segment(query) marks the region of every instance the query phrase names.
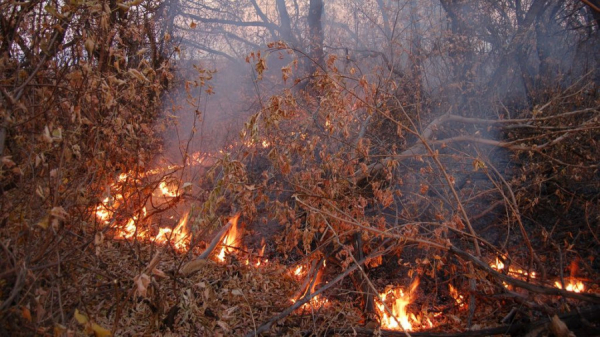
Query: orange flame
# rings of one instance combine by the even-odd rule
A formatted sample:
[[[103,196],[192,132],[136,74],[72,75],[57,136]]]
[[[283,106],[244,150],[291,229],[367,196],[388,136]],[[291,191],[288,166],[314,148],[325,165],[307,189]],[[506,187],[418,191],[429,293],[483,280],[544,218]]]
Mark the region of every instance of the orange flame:
[[[536,276],[536,275],[535,271],[531,271],[531,273],[529,273],[525,270],[517,268],[510,266],[508,270],[508,275],[522,279],[529,277],[535,280]],[[494,269],[498,271],[504,270],[505,266],[503,262],[497,257],[496,256],[495,262],[491,263],[490,266]]]
[[[305,273],[305,267],[303,265],[299,265],[293,270],[292,274],[297,277],[302,277]]]
[[[264,263],[268,263],[268,259],[264,259],[264,254],[266,247],[265,243],[264,245],[264,241],[263,239],[262,247],[259,254],[258,259],[256,263],[256,267],[258,267],[262,264]]]
[[[585,285],[580,281],[575,279],[575,276],[578,270],[578,265],[576,261],[573,261],[570,266],[570,277],[565,281],[565,285],[564,290],[571,291],[571,292],[580,293],[585,291]],[[559,281],[555,281],[555,287],[560,288],[558,289],[563,289],[562,283]]]
[[[189,242],[189,233],[186,225],[188,220],[189,211],[184,214],[184,215],[180,220],[177,226],[173,229],[169,228],[160,228],[158,234],[155,238],[155,242],[163,244],[168,243],[172,243],[174,247],[180,251],[186,250]]]
[[[180,195],[178,189],[167,185],[168,184],[164,181],[161,181],[159,185],[159,188],[163,196],[168,197],[177,197]]]
[[[414,314],[407,314],[407,307],[411,302],[411,296],[417,288],[419,284],[419,280],[417,278],[411,285],[409,290],[406,294],[402,288],[391,288],[384,292],[379,294],[381,300],[376,302],[376,307],[381,319],[381,327],[390,330],[400,330],[411,331],[413,328],[411,321],[416,321]],[[385,308],[384,303],[389,303],[391,301],[391,316]],[[387,300],[389,295],[392,300]]]
[[[108,209],[108,207],[110,203],[110,197],[106,197],[102,202],[102,203],[97,206],[95,212],[96,216],[101,220],[105,222],[106,222],[112,217],[113,213],[112,211]]]
[[[578,293],[585,291],[585,287],[583,283],[583,282],[570,279],[568,283],[565,282],[565,286],[564,288],[565,290],[573,292]],[[556,281],[554,286],[560,289],[563,289],[562,285],[560,281]]]
[[[318,308],[323,307],[328,305],[329,303],[327,298],[323,298],[319,295],[315,295],[317,296],[312,297],[309,302],[301,306],[302,309],[306,309],[310,308],[310,306]],[[320,284],[322,275],[322,270],[320,269],[315,276],[315,279],[310,281],[312,285],[308,287],[301,297],[301,298],[313,293],[316,288],[316,286]],[[304,272],[303,266],[298,266],[294,272],[294,274],[298,276]],[[295,299],[291,299],[291,302],[294,303],[298,300]],[[298,274],[295,272],[298,271]]]
[[[231,226],[223,240],[223,245],[219,254],[217,255],[217,259],[221,262],[225,262],[225,254],[232,252],[234,248],[237,248],[239,243],[237,222],[239,217],[239,213],[229,220],[231,222]]]
[[[462,309],[466,308],[466,305],[465,300],[463,295],[459,294],[457,289],[450,284],[448,284],[450,295],[454,298],[460,309]]]

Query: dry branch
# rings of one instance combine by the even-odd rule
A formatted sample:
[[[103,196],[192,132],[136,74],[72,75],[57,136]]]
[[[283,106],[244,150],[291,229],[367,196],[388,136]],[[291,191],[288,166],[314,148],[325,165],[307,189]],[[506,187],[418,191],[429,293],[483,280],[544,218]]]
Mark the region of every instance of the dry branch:
[[[203,253],[194,260],[189,262],[182,267],[181,271],[183,275],[188,275],[197,271],[205,264],[205,260],[210,256],[219,243],[223,241],[224,236],[226,235],[233,224],[233,218],[228,221],[226,225],[222,227],[212,240],[209,246],[205,249]]]
[[[257,336],[262,333],[267,332],[275,322],[288,316],[296,310],[302,306],[310,301],[311,299],[327,290],[333,286],[338,283],[351,273],[356,270],[359,266],[364,264],[367,259],[364,259],[353,265],[337,276],[329,282],[317,290],[311,293],[307,293],[304,297],[300,299],[279,314],[273,317],[256,329],[246,334],[245,337],[250,337]]]

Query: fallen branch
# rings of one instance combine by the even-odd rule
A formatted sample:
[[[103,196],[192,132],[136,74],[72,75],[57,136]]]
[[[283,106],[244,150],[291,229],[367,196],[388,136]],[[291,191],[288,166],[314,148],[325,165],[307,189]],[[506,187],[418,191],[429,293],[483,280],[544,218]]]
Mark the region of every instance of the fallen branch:
[[[279,314],[273,317],[256,329],[246,334],[245,337],[251,337],[260,335],[262,333],[267,332],[271,328],[272,324],[286,317],[299,308],[310,301],[311,299],[327,290],[333,286],[338,283],[351,273],[357,269],[361,265],[365,263],[366,259],[364,259],[353,265],[347,269],[342,273],[338,275],[328,283],[324,285],[320,288],[312,293],[308,293],[303,297],[297,301],[292,305],[283,311]]]
[[[366,226],[357,221],[349,215],[340,212],[345,217],[322,210],[318,210],[305,203],[296,195],[295,199],[306,207],[324,214],[330,217],[347,223],[369,232],[383,237],[394,238],[405,242],[409,242],[452,253],[462,258],[467,261],[471,261],[475,267],[484,271],[492,276],[497,278],[511,285],[537,293],[545,295],[551,295],[567,297],[592,303],[600,304],[600,297],[593,294],[584,294],[572,292],[562,289],[532,284],[499,272],[490,267],[487,263],[476,257],[454,246],[448,242],[441,243],[423,239],[405,236],[386,231],[383,231],[373,227]]]
[[[448,251],[464,259],[472,262],[474,266],[499,279],[511,285],[540,294],[549,295],[561,296],[575,299],[592,303],[600,304],[600,297],[593,294],[585,294],[577,293],[557,288],[537,285],[518,279],[509,276],[499,272],[490,267],[489,265],[472,255],[454,246],[450,246]]]
[[[225,226],[223,226],[220,230],[215,236],[208,247],[204,251],[201,255],[200,255],[194,260],[189,262],[182,267],[181,273],[186,276],[199,270],[205,264],[205,260],[210,256],[219,243],[223,241],[223,237],[227,234],[239,215],[239,214],[230,219]]]

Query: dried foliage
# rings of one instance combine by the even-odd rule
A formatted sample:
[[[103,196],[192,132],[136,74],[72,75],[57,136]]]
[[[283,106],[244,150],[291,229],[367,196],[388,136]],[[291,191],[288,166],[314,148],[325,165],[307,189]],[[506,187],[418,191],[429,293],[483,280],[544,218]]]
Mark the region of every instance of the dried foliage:
[[[2,306],[2,335],[33,334],[35,330],[14,329],[19,326],[38,327],[68,326],[73,316],[73,305],[82,300],[82,288],[77,287],[86,256],[93,248],[94,237],[107,230],[96,221],[93,211],[98,201],[111,196],[106,184],[115,179],[118,172],[135,171],[145,167],[160,139],[151,127],[161,105],[161,94],[170,77],[165,30],[161,27],[158,3],[137,1],[125,3],[94,1],[89,2],[73,1],[68,2],[36,1],[26,2],[6,1],[1,4],[0,81],[1,149],[2,167],[0,172],[2,240]],[[20,310],[31,311],[34,315],[20,315]]]
[[[339,21],[321,27],[322,0],[302,3],[291,20],[284,0],[265,14],[256,0],[220,11],[204,4],[143,1],[127,2],[7,2],[0,5],[1,167],[0,335],[253,335],[272,333],[282,335],[371,334],[396,335],[380,329],[423,330],[422,335],[480,329],[480,334],[525,333],[539,329],[566,336],[572,334],[569,311],[598,303],[600,212],[600,99],[597,69],[588,65],[586,38],[598,40],[598,27],[581,28],[576,24],[590,22],[584,4],[536,0],[513,8],[506,2],[438,1],[444,16],[408,0],[406,9],[381,2],[362,7],[345,3],[344,9],[380,28],[376,39],[393,45],[411,44],[407,50],[380,51],[373,42],[350,50],[325,34],[353,35],[357,43],[372,36]],[[252,111],[239,134],[215,123],[211,132],[201,134],[212,93],[212,72],[195,63],[192,73],[174,41],[173,28],[192,18],[182,39],[191,46],[190,30],[206,29],[205,39],[196,48],[229,58],[250,47],[264,50],[247,53],[246,62],[253,68],[255,98],[239,93]],[[553,58],[547,39],[553,34],[573,43],[579,56],[568,66]],[[408,37],[394,35],[392,15],[411,23]],[[426,13],[445,17],[450,29],[422,23]],[[228,140],[226,146],[194,149],[198,137],[209,142]],[[248,22],[246,13],[253,8],[261,20]],[[174,55],[179,59],[180,73],[172,73]],[[310,33],[290,32],[292,22]],[[177,162],[167,162],[173,148],[180,157]],[[590,323],[582,331],[597,332],[599,327]],[[228,44],[218,39],[222,36],[237,42]],[[282,39],[261,48],[261,42]],[[509,87],[518,80],[519,91]],[[226,32],[220,24],[235,27]]]

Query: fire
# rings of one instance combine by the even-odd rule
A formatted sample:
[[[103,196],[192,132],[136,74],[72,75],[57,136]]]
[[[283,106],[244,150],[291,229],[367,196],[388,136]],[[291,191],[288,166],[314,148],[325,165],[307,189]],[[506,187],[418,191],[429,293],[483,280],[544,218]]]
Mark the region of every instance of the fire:
[[[406,294],[402,288],[391,288],[384,292],[379,294],[380,300],[376,304],[376,308],[381,318],[380,322],[382,328],[393,330],[411,331],[413,328],[411,321],[416,321],[414,314],[407,314],[407,307],[411,302],[411,296],[419,285],[419,281],[417,278],[411,285],[409,290]],[[384,305],[384,303],[392,303],[390,308],[392,315],[389,314]],[[390,298],[388,301],[388,295]]]
[[[164,181],[161,181],[159,185],[159,188],[163,196],[168,197],[177,197],[180,195],[178,189],[167,185],[168,184]]]
[[[117,237],[120,238],[125,239],[129,239],[133,238],[136,234],[143,237],[144,234],[140,231],[138,231],[137,223],[139,219],[139,217],[134,215],[127,221],[126,225],[117,232]],[[145,207],[143,207],[141,212],[143,216],[146,216],[147,212]]]
[[[515,277],[521,278],[521,279],[529,277],[533,279],[536,279],[536,274],[534,270],[530,273],[527,272],[527,271],[510,266],[508,270],[508,275]],[[498,258],[496,256],[495,262],[491,263],[489,266],[498,271],[504,270],[505,266],[503,262]]]
[[[268,263],[268,259],[265,259],[264,258],[264,254],[266,247],[266,246],[264,243],[264,238],[263,240],[262,247],[259,254],[258,259],[255,266],[258,267],[262,264],[265,263],[265,264]],[[264,263],[263,260],[263,258],[264,259]]]
[[[565,290],[573,292],[578,293],[585,291],[585,287],[582,281],[569,280],[569,282],[565,284]],[[562,285],[560,281],[556,281],[554,286],[560,289],[563,289]]]
[[[222,242],[223,245],[220,252],[217,256],[217,259],[221,262],[225,262],[225,253],[232,253],[233,249],[238,247],[239,239],[237,222],[240,214],[238,214],[231,219],[231,226],[228,231]]]
[[[466,306],[464,296],[458,293],[457,289],[450,284],[448,284],[450,295],[454,298],[460,309],[464,309]]]
[[[392,317],[385,309],[383,303],[377,303],[377,309],[382,313],[381,320],[381,326],[387,329],[398,330],[401,325],[402,330],[412,331],[412,325],[409,320],[406,310],[406,306],[411,303],[408,294],[405,295],[402,289],[398,288],[394,289],[391,289],[386,292],[380,294],[381,301],[385,302],[389,294],[393,299],[391,310],[393,315]]]
[[[568,283],[565,279],[565,285],[564,289],[571,292],[580,293],[585,291],[585,287],[583,282],[575,279],[575,275],[577,274],[578,269],[578,265],[576,261],[573,261],[570,266],[570,276],[568,280]],[[554,285],[559,289],[563,289],[561,281],[556,281]]]
[[[302,277],[305,273],[305,267],[303,265],[299,265],[293,270],[292,274],[297,277]]]
[[[186,212],[180,220],[178,224],[174,229],[168,228],[160,228],[158,234],[155,238],[155,242],[163,244],[168,243],[172,243],[174,247],[180,251],[184,251],[187,247],[189,243],[189,233],[187,228],[187,224],[189,212]]]
[[[110,197],[106,197],[102,202],[102,203],[97,206],[95,212],[96,216],[101,220],[106,222],[107,221],[112,217],[113,212],[108,209],[108,205],[110,204]]]
[[[306,309],[310,308],[310,306],[318,308],[323,307],[328,305],[329,303],[327,298],[323,298],[319,295],[315,295],[317,296],[312,297],[309,302],[301,306],[302,309]],[[301,297],[304,297],[311,294],[315,291],[316,287],[321,282],[322,270],[319,270],[315,276],[313,280],[311,280],[309,285]],[[295,276],[299,276],[304,273],[304,266],[298,266],[294,271]],[[291,302],[294,303],[298,300],[293,298],[292,297]]]

